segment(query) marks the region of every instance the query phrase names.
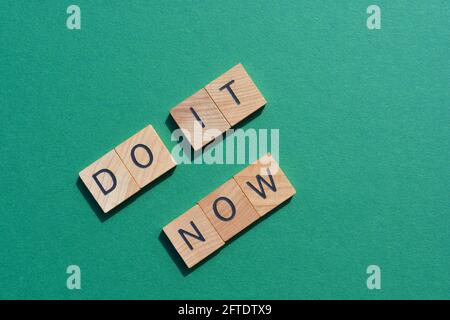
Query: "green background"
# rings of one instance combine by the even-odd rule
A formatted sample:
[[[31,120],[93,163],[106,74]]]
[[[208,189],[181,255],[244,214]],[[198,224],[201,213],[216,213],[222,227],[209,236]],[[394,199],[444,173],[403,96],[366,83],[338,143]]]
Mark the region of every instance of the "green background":
[[[276,1],[232,0],[226,1],[75,1],[81,8],[82,30],[67,30],[66,23],[68,1],[0,1],[0,80],[1,149],[0,298],[142,298],[163,299],[232,298],[257,299],[362,298],[450,298],[450,169],[450,36],[450,1]],[[246,165],[179,165],[174,172],[126,203],[108,219],[104,219],[78,179],[78,172],[146,125],[152,124],[170,150],[176,144],[169,138],[174,127],[168,116],[170,108],[237,63],[242,62],[269,103],[262,112],[241,128],[280,129],[280,165],[298,191],[296,196],[287,204],[224,247],[218,254],[188,273],[161,234],[161,228]],[[374,2],[382,8],[382,30],[368,30],[366,8]],[[382,267],[382,290],[368,290],[366,268],[373,263]],[[82,290],[66,289],[66,267],[71,264],[80,265]]]

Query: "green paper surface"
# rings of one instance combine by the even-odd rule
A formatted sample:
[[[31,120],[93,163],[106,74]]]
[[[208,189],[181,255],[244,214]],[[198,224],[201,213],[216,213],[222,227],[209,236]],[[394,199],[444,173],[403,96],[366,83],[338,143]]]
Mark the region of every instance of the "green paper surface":
[[[81,9],[81,30],[66,29],[66,10],[72,1],[8,1],[0,2],[0,83],[1,149],[0,298],[65,299],[379,299],[413,299],[450,298],[450,62],[450,1],[375,1],[382,11],[382,29],[370,31],[366,26],[368,1],[151,1],[76,1]],[[241,61],[269,103],[262,112],[239,127],[246,129],[280,129],[280,165],[298,192],[291,201],[226,245],[220,252],[188,273],[161,232],[163,227],[246,165],[182,165],[123,205],[115,214],[105,220],[78,178],[78,172],[148,124],[152,124],[169,150],[177,144],[169,138],[174,127],[169,117],[169,109]],[[382,290],[368,290],[366,268],[373,263],[381,267]],[[81,267],[81,290],[66,289],[66,267],[73,264]]]

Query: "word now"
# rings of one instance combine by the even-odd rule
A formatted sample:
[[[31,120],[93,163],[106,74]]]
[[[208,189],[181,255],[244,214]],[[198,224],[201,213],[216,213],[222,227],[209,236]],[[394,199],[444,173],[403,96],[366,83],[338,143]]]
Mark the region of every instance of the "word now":
[[[268,154],[250,165],[201,200],[193,207],[164,227],[163,230],[187,266],[191,268],[199,262],[221,247],[229,240],[244,229],[294,195],[296,191],[270,154]]]

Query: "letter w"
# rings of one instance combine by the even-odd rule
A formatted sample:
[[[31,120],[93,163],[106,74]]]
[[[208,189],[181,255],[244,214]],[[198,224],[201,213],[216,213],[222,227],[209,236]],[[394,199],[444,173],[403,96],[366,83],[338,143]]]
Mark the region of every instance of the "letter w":
[[[259,173],[256,177],[259,187],[259,189],[258,189],[248,181],[246,183],[251,189],[255,191],[258,195],[264,199],[266,199],[266,193],[263,186],[263,183],[270,189],[274,192],[276,192],[277,191],[275,183],[272,175],[269,168],[266,168],[267,172],[270,179],[270,185]]]

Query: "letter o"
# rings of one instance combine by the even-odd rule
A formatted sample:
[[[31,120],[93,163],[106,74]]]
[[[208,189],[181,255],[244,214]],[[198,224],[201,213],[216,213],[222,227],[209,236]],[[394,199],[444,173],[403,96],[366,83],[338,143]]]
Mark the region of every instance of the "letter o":
[[[214,201],[213,206],[213,210],[215,214],[217,217],[218,218],[223,221],[229,221],[233,219],[236,213],[236,208],[232,201],[229,198],[225,197],[221,196],[223,197],[219,197]],[[217,205],[219,201],[223,201],[227,203],[230,207],[231,209],[231,213],[229,217],[224,217],[220,214],[218,210]]]
[[[131,158],[134,164],[139,167],[144,169],[145,168],[149,167],[153,162],[153,156],[152,152],[149,147],[143,144],[136,144],[131,150]],[[145,150],[148,153],[149,159],[148,163],[144,164],[139,163],[136,158],[135,153],[135,152],[137,148],[141,148]]]

